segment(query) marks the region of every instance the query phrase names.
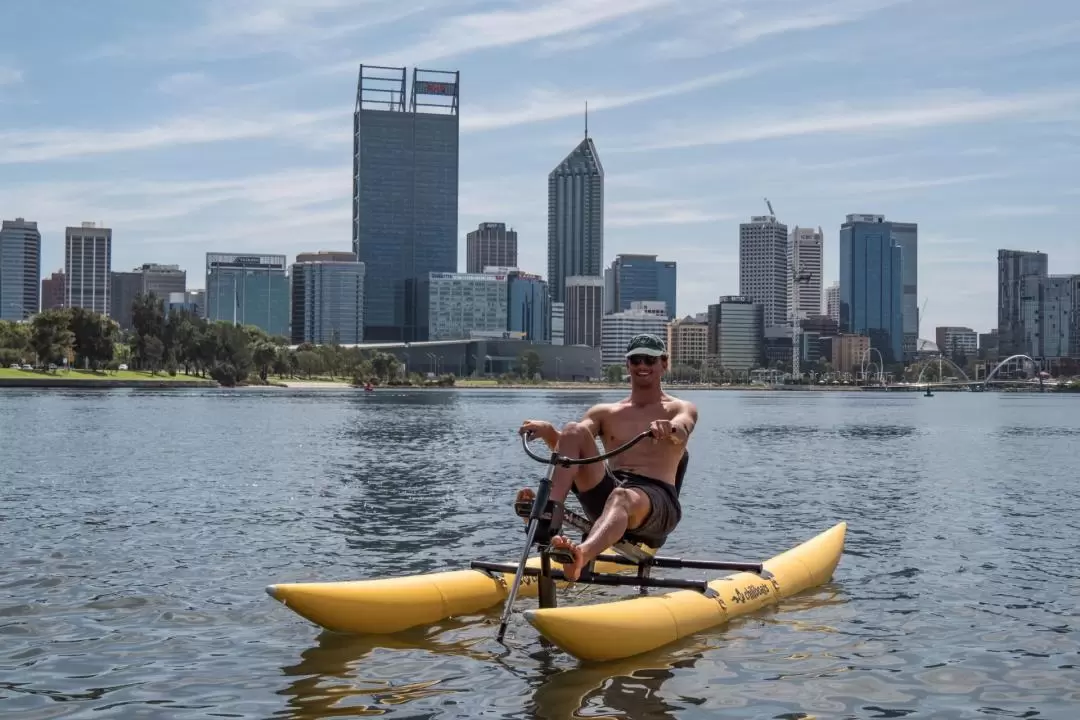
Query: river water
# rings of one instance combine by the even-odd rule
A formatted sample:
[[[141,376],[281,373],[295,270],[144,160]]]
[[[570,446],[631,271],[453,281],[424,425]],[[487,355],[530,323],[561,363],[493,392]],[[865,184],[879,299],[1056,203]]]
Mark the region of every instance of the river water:
[[[544,468],[523,455],[514,431],[524,417],[575,420],[590,403],[619,396],[618,392],[461,390],[356,392],[248,389],[152,391],[5,391],[0,403],[0,718],[296,718],[382,716],[393,718],[988,718],[1075,718],[1080,704],[1080,407],[1075,396],[995,393],[940,394],[689,392],[701,414],[684,491],[684,521],[665,547],[665,554],[749,560],[765,559],[845,519],[849,524],[846,552],[830,585],[633,660],[588,667],[540,644],[527,622],[512,623],[506,648],[494,642],[499,610],[389,637],[345,637],[322,632],[263,593],[274,582],[353,579],[460,567],[472,559],[509,560],[517,555],[524,535],[509,503],[516,488],[535,483]],[[573,590],[565,602],[593,601],[627,592],[619,587]]]

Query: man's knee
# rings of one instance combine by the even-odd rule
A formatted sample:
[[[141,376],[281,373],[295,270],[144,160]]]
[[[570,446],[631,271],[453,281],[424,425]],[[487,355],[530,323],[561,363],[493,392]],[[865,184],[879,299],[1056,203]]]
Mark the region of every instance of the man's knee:
[[[632,519],[639,515],[643,515],[648,509],[648,501],[639,493],[627,488],[619,487],[612,491],[606,503],[606,510],[624,513],[628,518]]]
[[[567,422],[560,431],[560,438],[577,443],[585,443],[593,440],[592,434],[585,425],[575,422]]]

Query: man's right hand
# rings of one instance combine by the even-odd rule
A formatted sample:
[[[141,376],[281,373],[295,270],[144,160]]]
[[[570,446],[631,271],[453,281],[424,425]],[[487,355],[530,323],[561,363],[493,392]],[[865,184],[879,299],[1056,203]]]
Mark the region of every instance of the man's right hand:
[[[523,435],[528,434],[534,437],[538,437],[546,442],[552,448],[558,441],[559,433],[552,424],[546,421],[538,420],[525,420],[519,429],[519,435]]]

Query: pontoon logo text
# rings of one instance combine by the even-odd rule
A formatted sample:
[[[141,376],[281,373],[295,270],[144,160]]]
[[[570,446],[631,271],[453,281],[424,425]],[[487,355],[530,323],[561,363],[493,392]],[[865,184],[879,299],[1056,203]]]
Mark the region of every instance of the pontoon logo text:
[[[749,586],[744,592],[740,590],[736,589],[732,597],[732,601],[739,604],[748,602],[760,597],[769,595],[770,591],[768,585],[763,584]]]

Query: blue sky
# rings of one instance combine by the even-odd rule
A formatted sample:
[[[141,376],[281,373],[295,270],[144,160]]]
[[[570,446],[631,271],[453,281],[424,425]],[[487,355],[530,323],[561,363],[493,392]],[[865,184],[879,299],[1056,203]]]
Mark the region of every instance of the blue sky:
[[[1000,247],[1046,251],[1052,273],[1080,272],[1080,2],[1073,0],[635,0],[190,0],[167,3],[136,0],[4,3],[0,35],[0,217],[37,219],[44,233],[43,273],[62,267],[63,227],[92,219],[114,228],[114,270],[149,262],[178,263],[188,270],[189,287],[203,287],[204,252],[296,252],[350,248],[351,118],[359,62],[461,71],[462,123],[459,264],[464,268],[464,235],[481,221],[505,221],[518,229],[522,269],[546,274],[546,175],[581,138],[583,103],[590,102],[589,126],[607,173],[605,263],[619,252],[652,252],[679,262],[679,313],[701,310],[718,295],[738,293],[738,222],[765,211],[764,196],[787,225],[822,226],[826,237],[826,285],[836,278],[838,229],[846,213],[878,213],[920,225],[919,297],[929,300],[920,335],[932,338],[935,324],[960,324],[984,331],[996,324],[996,250]]]

